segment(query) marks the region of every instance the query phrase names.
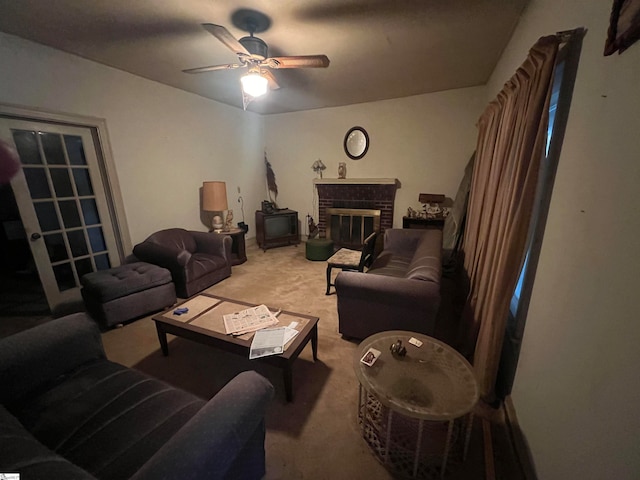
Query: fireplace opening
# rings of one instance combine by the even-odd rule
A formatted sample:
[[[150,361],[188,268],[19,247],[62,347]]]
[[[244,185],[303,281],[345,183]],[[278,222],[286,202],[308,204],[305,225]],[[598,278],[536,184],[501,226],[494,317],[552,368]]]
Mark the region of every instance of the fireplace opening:
[[[332,240],[336,248],[340,248],[361,249],[364,244],[364,241],[371,233],[380,231],[380,221],[381,211],[374,209],[329,208],[326,208],[326,237]]]

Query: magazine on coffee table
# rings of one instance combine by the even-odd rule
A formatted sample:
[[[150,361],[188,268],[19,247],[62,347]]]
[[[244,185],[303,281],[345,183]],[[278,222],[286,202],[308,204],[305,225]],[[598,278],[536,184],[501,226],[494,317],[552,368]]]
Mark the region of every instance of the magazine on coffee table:
[[[235,313],[223,315],[223,319],[226,333],[234,335],[240,335],[272,326],[277,325],[278,321],[275,315],[270,311],[266,305],[263,304],[258,306],[249,308]]]

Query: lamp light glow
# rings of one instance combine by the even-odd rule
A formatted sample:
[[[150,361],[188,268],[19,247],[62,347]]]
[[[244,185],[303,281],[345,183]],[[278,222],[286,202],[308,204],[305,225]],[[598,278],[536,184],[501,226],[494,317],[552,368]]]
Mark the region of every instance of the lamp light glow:
[[[254,71],[250,71],[245,75],[241,77],[241,81],[243,90],[247,95],[254,97],[259,97],[267,93],[268,87],[268,80],[258,72]]]

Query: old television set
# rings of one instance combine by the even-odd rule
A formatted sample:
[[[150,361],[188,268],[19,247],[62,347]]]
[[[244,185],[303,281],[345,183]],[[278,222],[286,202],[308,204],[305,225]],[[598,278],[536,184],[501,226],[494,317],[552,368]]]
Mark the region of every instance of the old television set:
[[[298,231],[298,212],[287,209],[281,210],[275,210],[269,213],[260,210],[256,212],[255,220],[256,226],[256,239],[258,246],[264,250],[274,247],[296,244],[300,242]]]

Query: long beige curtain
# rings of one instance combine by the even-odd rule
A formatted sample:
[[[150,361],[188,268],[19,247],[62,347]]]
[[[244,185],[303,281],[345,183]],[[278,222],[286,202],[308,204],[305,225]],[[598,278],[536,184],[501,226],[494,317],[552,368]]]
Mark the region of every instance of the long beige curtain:
[[[524,258],[531,215],[533,209],[540,163],[544,153],[548,121],[548,108],[558,44],[556,36],[542,37],[530,50],[529,56],[483,113],[478,123],[479,131],[463,248],[464,254],[464,270],[467,277],[469,290],[462,323],[466,333],[467,353],[473,352],[473,363],[484,399],[492,399],[510,302]]]

